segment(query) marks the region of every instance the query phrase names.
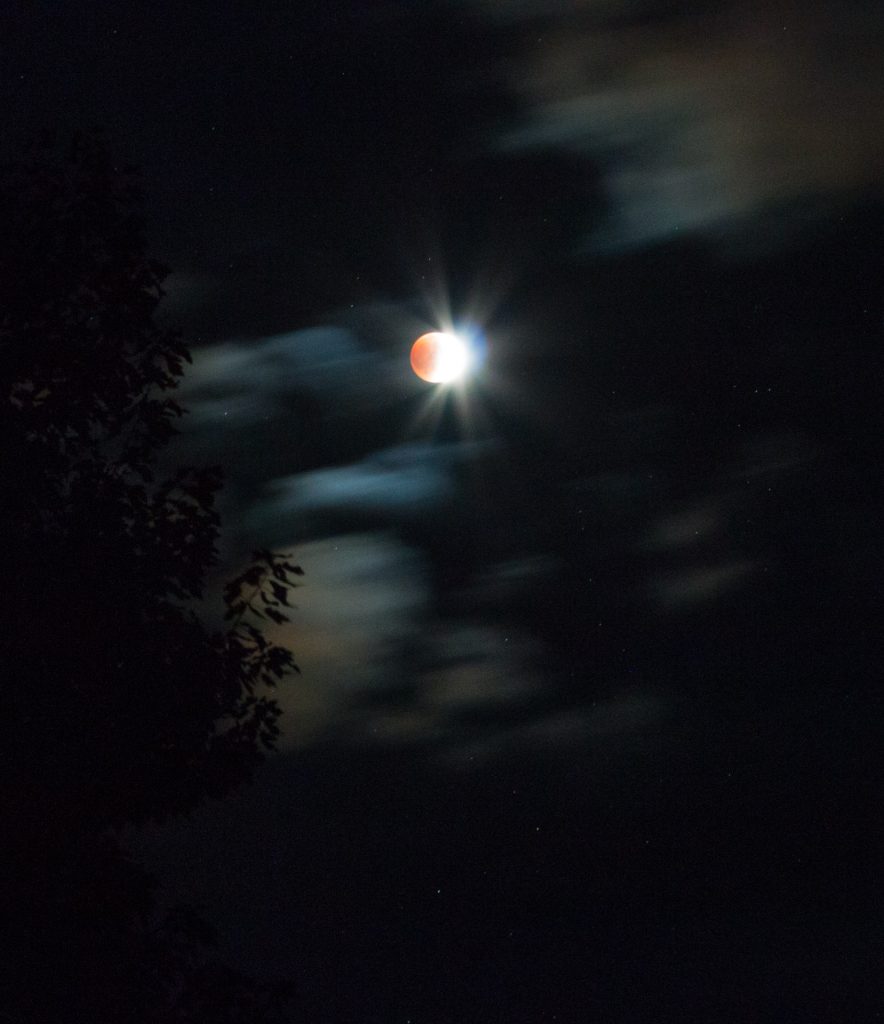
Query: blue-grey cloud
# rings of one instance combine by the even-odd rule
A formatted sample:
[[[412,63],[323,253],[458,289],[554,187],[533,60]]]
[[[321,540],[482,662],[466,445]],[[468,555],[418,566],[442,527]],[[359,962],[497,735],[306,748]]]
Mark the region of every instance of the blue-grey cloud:
[[[323,532],[323,520],[339,531],[345,519],[357,528],[379,523],[400,524],[430,515],[434,522],[452,506],[458,496],[457,468],[483,451],[486,445],[472,442],[445,444],[405,444],[371,453],[358,463],[322,468],[271,481],[250,511],[248,521],[255,533],[278,538],[304,530]]]
[[[356,403],[377,405],[397,389],[399,375],[393,372],[389,356],[368,349],[349,331],[341,327],[327,326],[289,332],[267,338],[226,342],[198,349],[194,353],[194,362],[183,383],[181,395],[191,414],[191,423],[198,428],[206,424],[228,425],[251,422],[267,414],[269,404],[284,403],[291,394],[308,393],[349,409]]]
[[[196,349],[178,397],[188,411],[171,457],[179,461],[221,465],[227,480],[222,499],[227,535],[237,534],[239,548],[290,543],[292,539],[326,534],[340,526],[342,515],[350,517],[355,528],[374,527],[444,508],[455,496],[457,466],[473,456],[476,445],[399,444],[388,413],[415,396],[419,383],[407,367],[407,346],[385,350],[364,341],[353,332],[340,326],[323,326],[262,338],[233,340]]]

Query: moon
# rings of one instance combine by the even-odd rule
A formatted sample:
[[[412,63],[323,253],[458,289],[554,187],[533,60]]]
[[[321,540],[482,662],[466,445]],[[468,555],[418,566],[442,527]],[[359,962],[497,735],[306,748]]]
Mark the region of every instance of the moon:
[[[451,333],[434,331],[422,335],[413,344],[410,357],[411,366],[417,376],[430,383],[447,383],[461,378],[469,368],[472,360],[472,354],[469,345],[459,336]]]

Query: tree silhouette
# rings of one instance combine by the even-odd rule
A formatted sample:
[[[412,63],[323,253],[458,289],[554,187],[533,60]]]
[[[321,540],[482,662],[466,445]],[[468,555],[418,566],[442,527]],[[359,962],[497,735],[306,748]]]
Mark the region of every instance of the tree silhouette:
[[[74,994],[96,1019],[259,1020],[250,986],[201,955],[206,943],[174,918],[156,922],[151,882],[126,856],[117,837],[122,826],[189,812],[208,797],[220,797],[248,779],[277,738],[279,707],[269,690],[295,667],[290,650],[268,640],[262,622],[282,622],[299,567],[270,551],[255,552],[254,563],[226,587],[227,625],[211,626],[197,613],[208,573],[216,563],[218,469],[185,468],[161,474],[160,457],[183,411],[170,395],[190,358],[181,336],[153,322],[167,270],[145,254],[137,174],[118,165],[97,136],[80,136],[59,156],[52,147],[36,147],[0,170],[0,574],[4,604],[0,672],[0,804],[8,863],[2,884],[12,950],[0,958],[0,975],[8,990],[0,1006],[11,1020],[73,1018]],[[230,995],[223,1009],[209,1010],[226,986]]]

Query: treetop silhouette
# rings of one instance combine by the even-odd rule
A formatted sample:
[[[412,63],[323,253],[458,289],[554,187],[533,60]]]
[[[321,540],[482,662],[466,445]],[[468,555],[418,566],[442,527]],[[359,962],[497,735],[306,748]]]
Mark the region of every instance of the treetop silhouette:
[[[218,469],[186,467],[160,478],[158,461],[183,411],[171,395],[190,357],[181,336],[154,323],[167,270],[145,253],[137,176],[131,167],[119,167],[97,137],[80,136],[61,159],[45,146],[0,169],[0,520],[4,540],[0,561],[5,599],[2,745],[11,777],[5,789],[21,822],[30,817],[93,825],[137,822],[189,810],[207,796],[221,796],[246,778],[277,738],[279,705],[266,690],[295,668],[291,652],[265,638],[260,619],[284,620],[289,591],[301,570],[285,557],[259,551],[253,565],[224,591],[232,613],[227,629],[210,629],[194,609],[217,558],[218,517],[213,503],[221,481]]]

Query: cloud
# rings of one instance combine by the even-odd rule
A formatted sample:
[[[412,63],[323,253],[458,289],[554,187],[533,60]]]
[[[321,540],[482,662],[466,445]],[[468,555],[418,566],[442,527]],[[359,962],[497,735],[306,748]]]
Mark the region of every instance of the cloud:
[[[679,611],[716,600],[734,589],[746,580],[748,576],[758,568],[753,562],[746,560],[735,560],[717,564],[703,565],[674,572],[654,581],[650,588],[653,596],[664,611]]]
[[[479,732],[498,729],[492,722],[477,725],[470,717],[492,709],[504,719],[513,708],[526,707],[544,688],[541,645],[516,629],[469,619],[443,620],[435,615],[428,569],[421,552],[388,532],[378,531],[311,541],[299,547],[298,561],[311,567],[298,594],[293,621],[267,630],[273,639],[292,648],[302,672],[279,688],[276,694],[284,710],[282,750],[302,749],[334,741],[360,745],[435,744],[447,749],[459,746]]]
[[[284,710],[282,751],[298,751],[331,744],[353,747],[419,746],[440,763],[456,768],[470,768],[518,751],[556,756],[574,754],[635,757],[659,745],[670,731],[679,698],[671,688],[598,679],[596,698],[567,696],[544,643],[511,623],[495,622],[475,614],[441,617],[436,613],[430,572],[421,552],[389,533],[376,531],[308,542],[299,549],[299,560],[310,566],[292,622],[272,629],[273,637],[293,648],[303,674],[286,682],[277,693]],[[513,566],[503,562],[498,567],[502,579],[509,579]],[[471,607],[469,584],[457,606]]]
[[[765,3],[633,3],[585,1],[566,6],[538,2],[495,5],[497,17],[526,18],[523,56],[510,65],[511,84],[528,105],[525,121],[505,134],[504,146],[558,148],[581,154],[601,170],[611,213],[589,244],[595,249],[623,249],[695,231],[719,239],[766,211],[780,210],[779,231],[787,233],[791,206],[828,208],[841,197],[882,183],[884,141],[879,114],[884,75],[880,54],[884,17],[872,4],[823,2],[810,7],[788,0]]]
[[[295,331],[260,339],[230,341],[194,350],[194,363],[186,375],[181,390],[181,400],[191,412],[190,422],[193,426],[243,424],[266,414],[269,405],[283,403],[290,394],[305,393],[351,408],[361,400],[377,405],[394,390],[397,377],[391,370],[389,358],[362,345],[350,331],[340,327],[326,326]]]
[[[471,769],[508,754],[529,752],[555,758],[564,757],[573,769],[579,765],[581,756],[600,756],[607,762],[613,757],[613,764],[621,764],[619,756],[633,760],[657,749],[668,733],[670,743],[679,731],[673,720],[678,713],[681,699],[675,692],[646,687],[621,686],[608,695],[590,702],[540,713],[524,721],[509,725],[504,722],[497,728],[446,750],[442,755],[443,761],[454,768]]]
[[[722,517],[718,510],[708,505],[700,504],[680,509],[663,515],[653,526],[648,537],[647,546],[652,549],[666,550],[691,546],[704,542],[718,534],[723,527]]]
[[[298,560],[309,569],[291,621],[274,631],[274,638],[292,647],[302,674],[286,682],[276,693],[284,710],[282,750],[302,748],[354,731],[363,731],[369,713],[361,709],[363,694],[382,692],[394,687],[400,677],[402,650],[421,633],[431,595],[421,554],[386,532],[373,532],[312,541],[298,547]]]
[[[274,538],[264,543],[283,542],[285,534],[333,530],[360,529],[380,523],[390,526],[430,519],[434,524],[450,510],[458,495],[457,467],[477,456],[486,446],[477,442],[443,444],[404,444],[373,452],[358,462],[314,470],[271,481],[249,511],[246,522],[257,535]]]
[[[293,539],[327,534],[348,519],[347,529],[363,529],[407,521],[448,508],[457,490],[460,467],[483,450],[477,442],[397,444],[409,401],[419,396],[419,382],[408,369],[406,348],[389,350],[367,342],[345,327],[323,326],[263,338],[231,340],[197,349],[177,397],[188,413],[181,423],[182,433],[168,455],[171,462],[221,465],[227,482],[222,496],[226,538],[236,534],[238,548],[291,543]]]

